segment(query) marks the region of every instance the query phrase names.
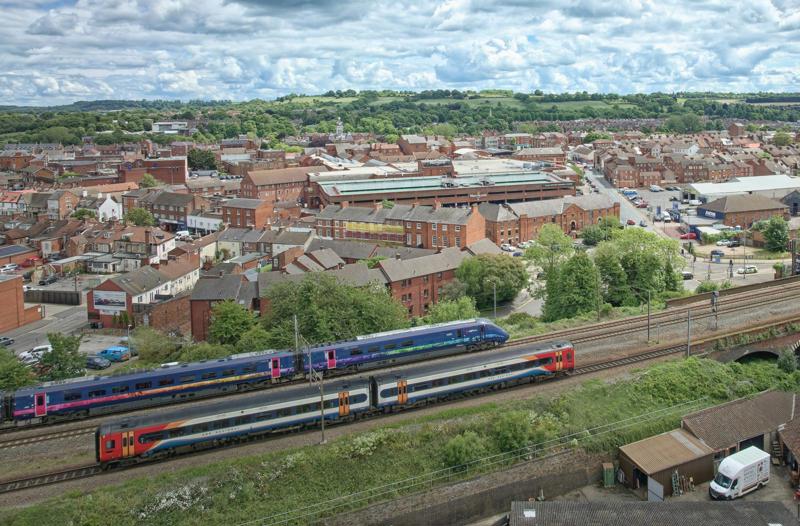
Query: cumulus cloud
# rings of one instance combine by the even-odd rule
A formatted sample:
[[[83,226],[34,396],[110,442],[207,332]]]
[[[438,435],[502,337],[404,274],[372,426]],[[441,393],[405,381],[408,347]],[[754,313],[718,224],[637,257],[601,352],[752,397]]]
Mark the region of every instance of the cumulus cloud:
[[[348,0],[9,0],[4,3],[4,24],[0,25],[0,96],[6,104],[56,104],[91,98],[222,98],[236,100],[279,96],[291,92],[322,92],[331,89],[503,88],[520,90],[629,92],[704,89],[733,90],[794,90],[800,80],[796,66],[800,52],[800,11],[795,0],[754,0],[742,4],[705,0],[540,0],[533,2],[522,0],[375,0],[368,3]]]

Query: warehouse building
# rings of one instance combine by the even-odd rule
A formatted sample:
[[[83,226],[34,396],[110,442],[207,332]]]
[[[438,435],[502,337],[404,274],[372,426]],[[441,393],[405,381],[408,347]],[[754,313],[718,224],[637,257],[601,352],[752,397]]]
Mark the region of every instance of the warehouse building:
[[[723,183],[694,183],[686,185],[683,194],[684,199],[696,199],[706,202],[732,195],[741,195],[745,194],[756,195],[773,199],[780,199],[793,192],[800,189],[800,178],[783,175],[769,175],[767,176],[739,177]]]

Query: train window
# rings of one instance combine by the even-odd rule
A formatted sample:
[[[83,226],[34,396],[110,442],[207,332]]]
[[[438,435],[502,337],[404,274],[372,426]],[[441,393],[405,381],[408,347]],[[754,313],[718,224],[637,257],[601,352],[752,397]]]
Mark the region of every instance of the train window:
[[[362,350],[359,348],[354,348],[350,349],[350,355],[353,356],[357,356],[363,354]]]
[[[380,352],[380,347],[378,346],[373,346],[368,349],[368,352],[372,353],[376,353]]]
[[[244,425],[250,422],[250,417],[248,416],[241,416],[234,419],[234,425]]]
[[[470,381],[475,379],[478,378],[478,374],[477,372],[473,372],[466,375],[465,376],[465,381]]]
[[[153,433],[144,434],[139,436],[138,440],[140,444],[145,444],[166,439],[166,432],[155,432]]]
[[[256,372],[256,366],[253,364],[247,366],[242,369],[242,374],[246,374]]]
[[[480,371],[480,377],[483,378],[487,377],[492,375],[492,371],[490,369],[487,369]]]
[[[112,387],[112,393],[116,394],[128,392],[130,386],[126,385],[122,385],[120,386],[116,386]]]
[[[412,347],[414,344],[413,340],[407,340],[403,342],[402,342],[401,346],[404,347]]]
[[[81,393],[77,391],[72,391],[74,392],[65,392],[64,395],[64,401],[68,401],[77,400],[81,399]]]
[[[325,409],[334,408],[334,407],[338,407],[339,403],[338,399],[333,399],[331,400],[326,400],[324,404]]]
[[[387,351],[392,350],[396,348],[396,345],[394,344],[388,344],[384,346],[384,351]]]
[[[195,376],[185,376],[180,378],[180,383],[187,383],[192,382],[195,380]]]
[[[199,424],[197,425],[196,425],[191,428],[191,434],[206,432],[210,429],[209,428],[208,424]]]
[[[152,382],[143,382],[141,383],[137,383],[135,387],[138,390],[148,389],[152,387]]]
[[[282,408],[277,411],[277,416],[280,417],[286,417],[292,415],[291,408]]]
[[[367,399],[367,395],[362,393],[351,397],[350,402],[351,405],[365,402]]]
[[[164,378],[159,381],[159,386],[166,386],[174,384],[174,378]]]
[[[216,373],[214,372],[208,372],[210,373],[205,373],[201,376],[203,380],[216,378]]]
[[[223,371],[222,371],[221,375],[224,376],[231,376],[235,375],[235,369],[228,369]]]
[[[123,448],[126,447],[127,447],[127,437],[125,436],[123,436],[122,440],[122,444]]]
[[[115,447],[115,440],[108,440],[105,442],[105,446],[106,450],[113,450]]]
[[[228,423],[227,420],[223,419],[224,420],[219,420],[214,422],[213,425],[213,429],[217,430],[222,429],[228,427]]]
[[[396,387],[394,387],[389,389],[384,390],[381,392],[381,396],[386,397],[390,397],[395,396],[399,393]]]
[[[89,397],[94,397],[101,396],[105,395],[105,390],[97,390],[93,391],[90,391],[88,394]]]
[[[456,332],[457,337],[461,338],[462,336],[463,338],[463,330],[461,329],[457,329]]]

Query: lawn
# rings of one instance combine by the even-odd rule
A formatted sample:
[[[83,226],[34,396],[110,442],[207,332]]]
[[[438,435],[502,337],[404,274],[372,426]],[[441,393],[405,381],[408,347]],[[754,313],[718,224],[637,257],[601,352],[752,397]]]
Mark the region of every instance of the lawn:
[[[490,96],[490,97],[455,99],[448,98],[415,100],[414,102],[418,104],[437,105],[459,103],[473,107],[502,105],[517,108],[522,108],[525,106],[519,101],[511,97]]]
[[[670,429],[678,424],[681,416],[689,411],[776,387],[796,390],[800,385],[800,373],[785,374],[771,362],[725,364],[695,358],[656,365],[634,374],[634,378],[614,383],[593,380],[554,398],[534,397],[446,411],[338,439],[328,444],[239,458],[179,471],[170,470],[167,463],[159,476],[135,479],[86,494],[76,491],[24,509],[4,510],[0,524],[46,526],[51,524],[114,525],[187,525],[269,523],[281,516],[290,524],[307,524],[311,518],[331,514],[400,495],[413,489],[410,479],[439,479],[444,472],[450,480],[507,467],[524,455],[529,457],[551,449],[582,448],[592,451],[615,451],[619,445]],[[362,492],[358,504],[352,504],[355,492]]]

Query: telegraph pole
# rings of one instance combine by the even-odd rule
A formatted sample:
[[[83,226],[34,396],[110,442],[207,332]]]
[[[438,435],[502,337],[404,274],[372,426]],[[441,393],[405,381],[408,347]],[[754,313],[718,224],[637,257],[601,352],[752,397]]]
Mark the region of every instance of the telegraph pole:
[[[651,292],[649,288],[647,291],[648,295],[647,304],[647,341],[649,344],[650,340],[651,320]]]
[[[294,318],[295,340],[297,355],[298,357],[302,352],[300,346],[301,339],[304,344],[306,349],[306,356],[308,361],[310,385],[317,385],[320,395],[320,416],[321,436],[320,445],[326,444],[325,431],[324,379],[324,371],[318,372],[314,370],[310,346],[300,334],[299,331],[297,316],[295,314]]]
[[[687,335],[686,354],[687,359],[691,356],[690,352],[691,344],[691,310],[687,308]]]

